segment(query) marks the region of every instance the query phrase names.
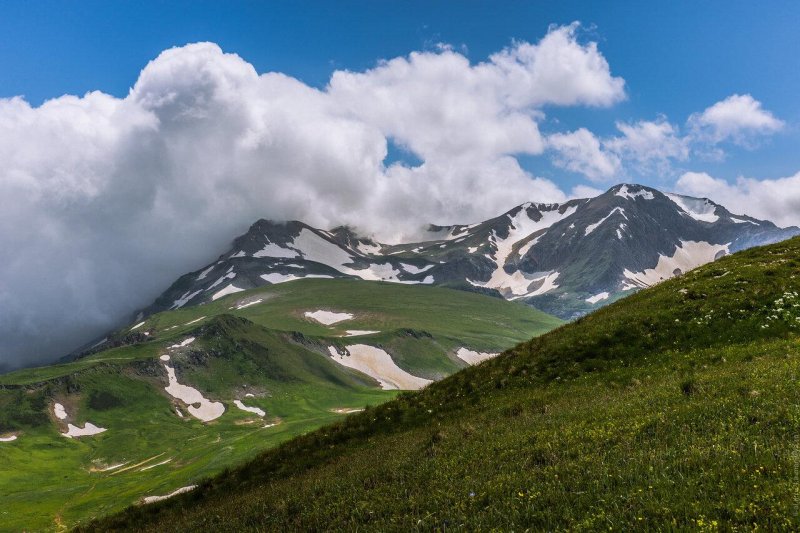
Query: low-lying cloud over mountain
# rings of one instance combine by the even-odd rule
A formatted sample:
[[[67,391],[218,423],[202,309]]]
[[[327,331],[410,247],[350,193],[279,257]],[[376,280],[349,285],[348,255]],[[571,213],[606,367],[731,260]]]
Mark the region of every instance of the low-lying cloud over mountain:
[[[125,318],[129,310],[146,305],[176,276],[210,260],[226,249],[231,236],[242,232],[257,218],[300,219],[321,228],[345,224],[389,242],[412,234],[426,223],[452,224],[484,220],[525,201],[558,202],[593,191],[581,185],[567,192],[550,180],[535,176],[521,166],[517,156],[552,154],[560,166],[605,179],[618,170],[627,152],[638,153],[633,143],[597,163],[584,161],[602,150],[589,133],[542,134],[539,127],[548,106],[610,106],[626,98],[624,79],[614,75],[596,43],[579,40],[580,25],[553,27],[538,43],[516,42],[477,64],[447,46],[381,62],[365,72],[336,71],[325,88],[318,89],[278,72],[258,73],[247,61],[208,42],[166,50],[144,68],[127,97],[119,98],[99,92],[56,98],[34,108],[21,97],[0,99],[0,245],[5,252],[0,270],[0,364],[16,365],[53,359]],[[417,165],[386,159],[391,148],[421,161]],[[741,135],[728,123],[714,135]]]

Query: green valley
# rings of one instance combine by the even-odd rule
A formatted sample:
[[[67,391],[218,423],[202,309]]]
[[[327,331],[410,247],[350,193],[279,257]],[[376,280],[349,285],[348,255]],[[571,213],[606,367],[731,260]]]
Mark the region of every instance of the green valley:
[[[374,406],[396,397],[398,390],[383,390],[376,379],[333,360],[331,350],[344,352],[354,345],[368,345],[387,352],[403,374],[438,380],[469,365],[455,354],[460,347],[482,352],[500,352],[520,341],[561,325],[559,320],[520,304],[450,289],[347,280],[308,279],[237,293],[204,305],[160,313],[111,335],[108,343],[117,347],[86,355],[68,363],[24,370],[0,376],[0,495],[0,530],[57,530],[70,527],[196,483],[256,457],[261,452],[368,406]],[[59,433],[99,428],[96,434],[67,438]],[[319,322],[329,315],[341,320],[330,325]]]
[[[490,361],[467,369],[417,392],[404,392],[394,399],[287,442],[222,475],[208,479],[191,492],[160,504],[132,507],[121,514],[93,523],[83,530],[185,531],[190,530],[448,530],[597,530],[604,529],[789,530],[798,529],[797,434],[800,427],[797,386],[800,315],[800,238],[738,253],[624,299],[568,325],[521,344]]]

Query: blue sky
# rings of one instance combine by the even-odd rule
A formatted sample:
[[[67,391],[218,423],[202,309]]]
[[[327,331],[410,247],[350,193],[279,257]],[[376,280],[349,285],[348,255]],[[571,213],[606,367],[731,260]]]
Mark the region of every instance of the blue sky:
[[[654,120],[660,113],[681,126],[687,117],[732,94],[750,94],[787,125],[781,132],[759,142],[758,149],[727,149],[724,161],[683,161],[676,168],[703,172],[730,180],[739,175],[758,178],[789,176],[800,170],[800,155],[796,149],[798,138],[800,75],[796,57],[800,44],[796,23],[800,18],[800,2],[668,2],[657,5],[645,2],[504,2],[502,9],[494,2],[55,2],[4,2],[0,22],[0,96],[24,95],[33,105],[59,95],[99,90],[124,97],[145,64],[164,49],[197,41],[211,41],[249,61],[259,72],[280,71],[314,86],[324,87],[334,69],[365,70],[381,59],[403,56],[414,50],[431,50],[436,43],[450,43],[476,63],[516,40],[536,42],[551,25],[582,21],[584,39],[596,40],[614,75],[626,79],[627,100],[605,109],[576,108],[547,110],[549,122],[542,124],[542,131],[586,127],[599,136],[613,134],[615,121]],[[581,181],[581,176],[549,165],[546,157],[521,158],[525,167],[568,186]],[[651,173],[633,174],[640,181],[662,183]]]

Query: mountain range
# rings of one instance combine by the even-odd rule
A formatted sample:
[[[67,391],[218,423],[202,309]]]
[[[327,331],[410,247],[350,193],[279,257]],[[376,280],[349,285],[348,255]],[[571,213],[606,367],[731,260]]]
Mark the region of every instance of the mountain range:
[[[739,250],[780,241],[800,233],[800,227],[780,228],[768,221],[734,213],[708,199],[665,193],[642,185],[620,184],[594,198],[571,200],[561,204],[524,203],[492,219],[467,225],[429,226],[423,237],[415,242],[382,244],[349,228],[318,229],[299,221],[278,222],[258,219],[217,261],[179,278],[142,313],[143,317],[160,311],[201,304],[242,290],[304,278],[350,278],[406,284],[436,285],[489,294],[526,303],[563,319],[574,319],[633,291],[644,288]]]
[[[180,278],[141,315],[91,347],[56,364],[0,375],[0,466],[0,499],[5,503],[1,529],[59,530],[77,525],[100,531],[128,527],[158,531],[262,527],[276,530],[449,528],[453,523],[505,529],[536,525],[536,529],[634,527],[642,515],[653,525],[671,523],[681,530],[709,517],[734,516],[740,525],[786,515],[786,491],[773,490],[755,507],[744,501],[740,514],[728,493],[744,471],[766,467],[776,479],[789,470],[778,452],[787,435],[786,388],[797,369],[792,353],[800,321],[800,298],[794,276],[800,239],[734,253],[798,234],[800,230],[734,214],[709,200],[668,194],[637,185],[618,185],[598,197],[557,204],[523,204],[493,219],[468,225],[430,226],[417,242],[385,244],[342,227],[327,231],[299,222],[258,221],[218,260]],[[641,474],[654,461],[673,477]],[[131,505],[136,507],[105,522],[92,522]],[[687,490],[675,490],[674,479],[691,480]],[[598,496],[608,493],[611,504],[598,507]],[[735,501],[749,495],[750,477]],[[683,512],[696,503],[702,516]]]
[[[800,526],[797,510],[796,454],[792,451],[798,429],[796,410],[800,316],[800,237],[785,242],[739,252],[632,295],[452,376],[286,442],[218,476],[183,487],[183,493],[159,504],[131,506],[123,513],[88,524],[79,531],[306,531],[407,530],[656,531],[797,531]]]

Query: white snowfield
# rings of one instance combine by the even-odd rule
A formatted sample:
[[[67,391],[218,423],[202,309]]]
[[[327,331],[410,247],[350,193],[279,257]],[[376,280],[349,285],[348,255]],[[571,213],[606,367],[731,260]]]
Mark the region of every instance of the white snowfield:
[[[264,249],[254,254],[254,257],[268,257],[302,259],[326,265],[343,274],[360,278],[366,280],[413,284],[419,283],[428,284],[433,283],[433,277],[427,277],[422,281],[403,281],[398,278],[402,271],[395,268],[389,263],[373,263],[364,268],[356,268],[348,265],[353,265],[357,258],[343,248],[323,238],[316,232],[303,228],[298,235],[291,243],[282,246],[270,243],[266,245]],[[332,276],[316,275],[300,275],[272,273],[259,276],[264,280],[274,284],[305,278],[328,278]],[[381,246],[360,242],[357,246],[358,253],[362,255],[368,255],[380,252]]]
[[[240,400],[234,400],[234,404],[240,409],[247,412],[253,413],[263,418],[266,414],[266,412],[260,408],[256,407],[252,407],[244,405]]]
[[[620,188],[615,194],[617,196],[628,199],[634,199],[637,197],[641,197],[646,200],[650,200],[654,199],[654,195],[651,191],[643,190],[638,191],[634,192],[630,192],[627,184],[623,184]]]
[[[431,264],[421,268],[417,267],[413,265],[404,263],[400,263],[400,266],[407,272],[411,274],[419,274],[424,272],[436,266],[435,264]]]
[[[212,269],[213,271],[214,265],[211,265],[200,273],[196,279],[198,281],[205,279],[209,272],[210,273]]]
[[[433,382],[432,381],[414,376],[397,366],[389,354],[383,350],[372,346],[361,344],[346,346],[349,355],[339,354],[335,346],[329,346],[329,352],[333,360],[342,365],[363,373],[377,380],[383,390],[418,390]]]
[[[364,411],[364,408],[335,408],[331,411],[338,414],[350,414]]]
[[[264,280],[272,284],[278,284],[305,278],[313,278],[332,279],[332,276],[328,275],[308,274],[298,276],[293,274],[270,273],[259,276]]]
[[[206,316],[201,316],[203,317],[198,318],[186,323],[186,324],[183,325],[190,325],[198,322],[206,318]]]
[[[530,240],[525,244],[518,249],[518,254],[520,258],[524,257],[528,252],[541,238],[544,235],[542,234]]]
[[[259,304],[263,302],[263,299],[257,299],[252,301],[240,304],[236,306],[236,309],[239,310],[255,305]]]
[[[192,292],[188,291],[179,298],[173,302],[173,304],[170,309],[178,309],[182,307],[190,300],[203,291],[202,289]]]
[[[464,347],[462,347],[457,350],[456,355],[458,358],[471,365],[475,365],[492,358],[496,357],[500,353],[491,353],[474,351]]]
[[[396,281],[400,271],[393,268],[390,263],[380,264],[372,264],[364,269],[355,269],[346,265],[352,264],[355,258],[342,248],[324,239],[314,232],[304,228],[293,242],[293,247],[299,251],[304,259],[327,265],[342,273],[359,277],[366,280],[379,281]]]
[[[610,296],[608,292],[602,292],[597,294],[586,299],[585,301],[592,304],[596,304],[598,302],[609,298],[609,296]]]
[[[219,278],[215,281],[209,286],[204,290],[208,291],[220,285],[226,280],[233,279],[236,277],[236,273],[231,270],[233,267],[230,268],[228,272]]]
[[[53,407],[54,411],[54,414],[59,420],[63,420],[67,418],[67,413],[63,405],[59,403],[55,403]]]
[[[393,281],[394,283],[405,284],[421,284],[426,285],[433,284],[435,280],[433,276],[432,275],[428,275],[421,281],[405,280],[407,281]]]
[[[555,282],[559,275],[559,272],[549,272],[528,274],[518,270],[506,275],[503,286],[498,288],[505,298],[512,300],[529,297],[534,297],[559,287]],[[482,282],[475,282],[467,278],[466,281],[474,286],[479,286],[484,287],[489,286]],[[530,289],[534,284],[536,288]]]
[[[149,496],[142,499],[143,503],[146,504],[154,503],[168,499],[177,495],[185,493],[195,489],[197,485],[192,485],[180,488],[166,495],[160,496]]]
[[[345,336],[349,337],[369,335],[373,334],[380,333],[380,331],[364,330],[346,330],[346,334]]]
[[[239,292],[246,290],[245,289],[237,287],[233,284],[229,284],[224,288],[213,294],[211,299],[213,301],[223,297],[227,295]]]
[[[728,218],[733,222],[737,224],[748,223],[758,226],[759,224],[758,223],[750,220],[740,219],[732,216]]]
[[[182,341],[181,343],[172,345],[167,348],[171,349],[176,349],[184,347],[189,345],[193,342],[195,341],[195,337],[188,337],[188,338]]]
[[[146,323],[144,322],[146,321],[142,321],[135,325],[131,328],[130,327],[130,331],[133,331],[137,329]]]
[[[78,427],[72,424],[68,424],[68,430],[66,433],[62,433],[62,435],[68,438],[75,438],[85,436],[90,436],[105,432],[108,429],[99,427],[89,422],[87,422],[83,428]]]
[[[731,243],[716,245],[707,242],[681,241],[672,256],[660,255],[657,264],[654,268],[635,273],[627,269],[623,273],[628,283],[622,289],[626,290],[636,287],[649,287],[674,276],[679,275],[704,264],[712,262],[721,255],[729,254],[729,247]]]
[[[206,399],[198,390],[192,387],[180,384],[177,379],[174,368],[165,364],[164,366],[167,372],[169,381],[169,385],[164,390],[173,397],[185,403],[188,407],[189,413],[196,418],[204,422],[208,422],[220,417],[225,411],[224,404]]]
[[[598,222],[594,224],[588,225],[585,230],[585,235],[587,236],[593,232],[593,231],[607,220],[616,213],[620,213],[627,221],[627,216],[625,213],[623,208],[619,207],[616,207],[610,211],[608,215],[607,215]]]
[[[307,311],[303,315],[319,323],[326,325],[330,325],[347,320],[353,319],[354,315],[350,313],[344,312],[340,313],[322,310],[319,310],[311,312]]]
[[[574,213],[578,208],[573,206],[560,213],[557,208],[542,212],[542,218],[536,222],[527,215],[527,207],[532,204],[524,204],[522,209],[513,217],[509,216],[511,223],[508,237],[504,239],[499,237],[494,232],[490,238],[495,247],[494,257],[486,256],[495,261],[496,267],[488,281],[482,282],[467,280],[471,285],[496,289],[506,297],[513,296],[517,298],[528,297],[539,295],[558,287],[554,282],[558,276],[557,272],[533,274],[526,274],[516,270],[513,274],[506,273],[504,269],[505,264],[515,245],[535,232],[549,227]],[[537,286],[533,291],[529,289],[535,282]]]
[[[371,244],[359,241],[356,248],[361,253],[367,255],[379,254],[382,250],[382,246],[375,244]]]
[[[253,256],[257,258],[265,257],[280,258],[299,258],[299,253],[295,250],[283,247],[277,244],[272,243],[268,241],[262,250],[254,253]]]
[[[170,360],[170,356],[165,354],[159,357],[160,360],[165,362]]]
[[[0,442],[12,442],[18,439],[17,435],[10,435],[12,436],[4,437],[0,437]]]
[[[664,193],[671,200],[688,216],[696,220],[712,223],[717,221],[720,217],[716,215],[716,206],[708,200],[688,197],[671,193]]]

